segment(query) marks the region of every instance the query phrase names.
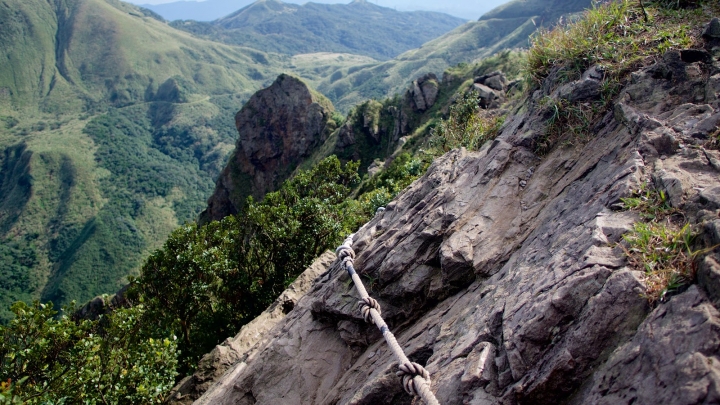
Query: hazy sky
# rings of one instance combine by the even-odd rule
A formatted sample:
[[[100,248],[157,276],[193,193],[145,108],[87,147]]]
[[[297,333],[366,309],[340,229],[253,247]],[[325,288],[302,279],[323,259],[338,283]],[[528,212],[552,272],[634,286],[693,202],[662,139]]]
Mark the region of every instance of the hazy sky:
[[[381,6],[393,8],[401,11],[422,10],[444,12],[464,18],[472,19],[476,19],[486,12],[501,4],[508,2],[510,0],[486,0],[482,1],[474,0],[444,0],[440,1],[436,0],[367,0],[370,2]],[[179,0],[124,0],[131,3],[138,4],[159,4],[175,2]],[[320,3],[350,3],[350,0],[314,0],[311,2]],[[308,2],[307,0],[282,0],[288,3],[304,4]],[[238,3],[247,3],[247,1],[238,1]]]

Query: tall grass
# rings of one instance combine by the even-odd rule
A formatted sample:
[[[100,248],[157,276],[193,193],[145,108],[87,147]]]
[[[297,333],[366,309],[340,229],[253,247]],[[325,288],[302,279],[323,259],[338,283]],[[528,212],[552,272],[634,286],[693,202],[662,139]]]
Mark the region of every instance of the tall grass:
[[[560,24],[551,30],[542,30],[532,37],[526,65],[526,76],[529,81],[540,83],[554,69],[562,70],[562,77],[572,80],[578,77],[585,69],[595,64],[604,65],[612,75],[622,75],[646,57],[660,55],[668,50],[686,48],[692,45],[691,24],[694,20],[702,21],[703,15],[707,13],[712,14],[712,10],[669,10],[661,4],[653,4],[643,7],[639,1],[621,0],[602,4],[587,11],[581,19],[568,24]]]
[[[504,117],[491,116],[480,114],[478,93],[473,91],[462,95],[450,108],[450,115],[448,119],[441,119],[437,126],[432,129],[430,141],[430,153],[434,155],[440,155],[455,148],[464,147],[469,150],[479,150],[485,142],[496,137],[504,121]]]

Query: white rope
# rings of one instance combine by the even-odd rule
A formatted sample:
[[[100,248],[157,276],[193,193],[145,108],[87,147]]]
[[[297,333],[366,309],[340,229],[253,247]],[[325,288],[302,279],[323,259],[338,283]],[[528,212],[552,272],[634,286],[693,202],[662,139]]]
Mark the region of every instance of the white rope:
[[[353,268],[355,253],[352,248],[354,234],[347,237],[342,245],[336,249],[336,254],[351,277],[361,298],[359,302],[361,311],[365,320],[376,325],[381,332],[399,364],[399,370],[396,374],[401,377],[403,387],[408,394],[420,396],[427,405],[440,405],[430,389],[431,382],[429,374],[426,369],[419,364],[409,360],[381,316],[381,310],[377,301],[369,296],[359,276]]]

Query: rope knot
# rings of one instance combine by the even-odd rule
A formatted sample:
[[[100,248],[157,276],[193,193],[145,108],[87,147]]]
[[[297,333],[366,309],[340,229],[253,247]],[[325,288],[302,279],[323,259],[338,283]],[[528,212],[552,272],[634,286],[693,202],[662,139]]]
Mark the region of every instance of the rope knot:
[[[414,377],[418,376],[424,379],[430,386],[430,378],[429,374],[425,368],[419,364],[414,362],[410,362],[399,365],[399,371],[395,372],[397,376],[402,378],[403,387],[408,394],[418,396],[421,394],[415,384]]]
[[[354,259],[352,257],[348,256],[347,256],[342,259],[343,266],[347,267],[348,263],[351,265],[355,264],[354,263]]]
[[[336,253],[337,257],[341,259],[345,259],[346,257],[355,258],[355,253],[351,247],[345,245],[341,245],[336,249]]]
[[[371,309],[375,309],[381,315],[381,308],[378,302],[374,298],[368,297],[358,302],[363,316],[366,322],[374,324],[374,321],[371,314]]]

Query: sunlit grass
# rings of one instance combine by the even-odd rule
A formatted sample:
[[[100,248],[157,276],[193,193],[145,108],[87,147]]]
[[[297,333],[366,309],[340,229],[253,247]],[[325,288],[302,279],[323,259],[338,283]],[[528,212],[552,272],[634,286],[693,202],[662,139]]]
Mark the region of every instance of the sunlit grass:
[[[662,301],[668,293],[693,282],[696,270],[695,259],[699,252],[692,249],[692,244],[696,236],[688,223],[681,227],[666,223],[648,222],[650,223],[638,222],[634,226],[632,231],[624,236],[624,240],[630,245],[627,252],[629,262],[632,266],[644,272],[644,282],[646,286],[645,295],[650,303]]]
[[[578,78],[583,71],[594,64],[601,64],[614,76],[622,75],[646,58],[661,55],[670,49],[684,49],[692,46],[698,39],[693,33],[693,28],[698,29],[718,11],[719,6],[710,2],[701,7],[692,9],[670,9],[651,3],[642,8],[639,1],[623,0],[603,4],[587,11],[581,19],[569,24],[561,24],[551,30],[542,30],[532,37],[526,68],[526,77],[531,81],[538,83],[548,76],[553,69],[558,68],[563,72],[563,76],[570,80]]]

